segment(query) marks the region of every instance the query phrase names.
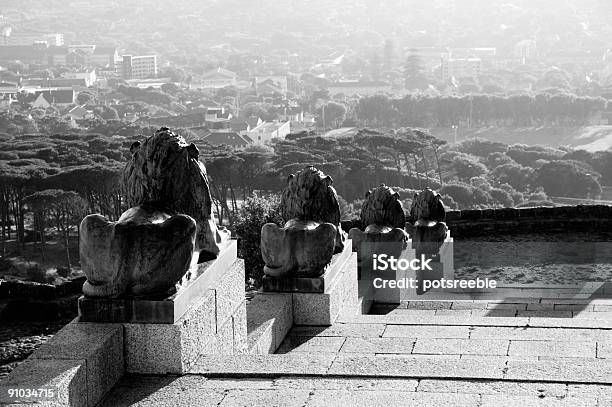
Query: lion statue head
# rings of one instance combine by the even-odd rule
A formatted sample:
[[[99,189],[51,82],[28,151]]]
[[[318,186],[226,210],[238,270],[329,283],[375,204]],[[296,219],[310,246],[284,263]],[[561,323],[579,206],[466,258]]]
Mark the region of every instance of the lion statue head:
[[[337,230],[335,252],[343,251],[346,235],[340,225],[340,208],[336,191],[332,185],[334,179],[312,166],[310,166],[288,177],[287,184],[281,196],[282,217],[290,223],[295,220],[320,222],[333,224]]]
[[[281,205],[283,209],[283,217],[286,219],[298,218],[304,220],[311,220],[321,222],[328,222],[338,226],[340,222],[340,210],[336,191],[332,185],[333,179],[314,167],[310,166],[300,171],[295,174],[291,174],[288,178],[288,185],[283,191],[281,199]]]
[[[199,150],[193,143],[188,144],[183,137],[163,126],[142,143],[138,142],[133,143],[130,149],[132,156],[124,169],[122,176],[122,183],[130,206],[144,206],[164,211],[170,214],[185,214],[191,216],[197,223],[196,248],[216,255],[219,250],[216,244],[220,239],[212,217],[212,200],[205,165],[199,161]]]
[[[426,188],[419,193],[415,194],[413,200],[410,211],[410,217],[413,222],[421,221],[444,222],[446,212],[440,194],[428,188]]]
[[[382,183],[381,185],[368,191],[366,194],[360,215],[360,220],[363,227],[375,224],[376,225],[387,226],[395,228],[404,228],[405,220],[405,216],[399,193]]]

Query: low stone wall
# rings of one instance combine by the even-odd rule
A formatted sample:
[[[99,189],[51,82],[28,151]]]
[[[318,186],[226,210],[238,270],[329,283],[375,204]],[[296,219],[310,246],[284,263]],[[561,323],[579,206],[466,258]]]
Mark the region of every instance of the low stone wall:
[[[464,238],[487,235],[492,236],[510,234],[539,233],[581,232],[591,232],[612,231],[612,206],[602,205],[580,205],[574,206],[519,208],[482,209],[468,210],[455,210],[447,212],[446,221],[453,237]],[[362,227],[359,220],[342,221],[342,228],[346,231],[353,227]]]
[[[79,277],[58,285],[44,284],[27,281],[0,281],[0,321],[54,321],[74,318],[77,314],[76,300],[82,293],[82,286],[86,277]]]
[[[528,233],[596,232],[612,230],[612,206],[600,205],[580,205],[578,206],[544,207],[524,208],[509,208],[474,210],[448,211],[446,217],[446,222],[454,237],[462,238],[486,235],[521,234]]]

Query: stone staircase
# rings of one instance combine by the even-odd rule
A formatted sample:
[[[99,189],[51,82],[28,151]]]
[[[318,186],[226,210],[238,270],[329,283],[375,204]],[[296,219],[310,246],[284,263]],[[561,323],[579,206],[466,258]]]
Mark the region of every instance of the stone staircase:
[[[125,376],[104,401],[105,406],[127,405],[312,406],[351,406],[355,405],[416,406],[612,406],[612,299],[603,296],[592,298],[533,298],[498,300],[420,300],[391,305],[375,304],[368,315],[343,312],[331,327],[293,326],[273,355],[252,354],[202,357],[185,376]]]

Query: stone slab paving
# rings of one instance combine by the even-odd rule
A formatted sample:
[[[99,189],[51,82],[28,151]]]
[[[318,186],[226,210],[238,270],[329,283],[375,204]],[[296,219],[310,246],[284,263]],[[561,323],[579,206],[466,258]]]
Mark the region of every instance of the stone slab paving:
[[[540,407],[565,406],[570,407],[579,406],[607,407],[612,394],[612,385],[582,385],[538,382],[524,382],[489,380],[476,381],[429,379],[367,378],[287,376],[268,379],[242,378],[238,379],[212,378],[199,375],[188,375],[183,377],[171,376],[128,376],[119,383],[102,403],[102,407],[125,406],[296,406],[304,407],[321,406],[436,406],[465,406],[469,407],[494,406],[529,406]]]
[[[342,315],[332,327],[294,326],[275,355],[210,356],[201,358],[186,377],[125,377],[106,399],[105,406],[130,405],[305,406],[470,406],[479,407],[506,406],[537,407],[612,406],[612,323],[607,301],[596,304],[557,300],[550,302],[537,299],[524,304],[468,301],[421,301],[379,308],[379,315]]]

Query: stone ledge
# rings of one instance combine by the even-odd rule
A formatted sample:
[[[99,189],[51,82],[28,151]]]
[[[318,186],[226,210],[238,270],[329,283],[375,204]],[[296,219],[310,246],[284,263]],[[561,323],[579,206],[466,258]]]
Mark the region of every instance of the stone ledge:
[[[297,325],[311,325],[328,326],[332,324],[340,314],[341,309],[356,309],[358,302],[357,253],[349,253],[350,255],[343,265],[339,265],[339,270],[337,276],[327,290],[323,293],[293,293],[293,322]]]
[[[53,390],[55,394],[53,398],[47,399],[41,398],[34,400],[23,398],[10,398],[5,390],[0,393],[0,405],[44,405],[77,407],[88,406],[94,406],[101,400],[88,400],[87,368],[85,359],[41,359],[29,358],[14,369],[8,377],[1,382],[1,389],[13,388],[42,389]]]
[[[109,392],[125,372],[123,348],[123,327],[119,324],[100,324],[82,323],[75,320],[63,328],[37,350],[24,362],[14,370],[2,384],[27,388],[55,388],[58,393],[57,405],[94,406]]]
[[[326,268],[324,274],[319,277],[307,278],[272,278],[264,275],[262,287],[262,291],[267,292],[289,292],[312,293],[321,293],[328,292],[342,270],[342,267],[351,254],[352,243],[349,239],[345,243],[344,250],[340,253],[334,255],[330,263]]]
[[[247,306],[247,324],[248,338],[247,343],[248,353],[253,354],[273,354],[283,341],[293,324],[293,306],[292,295],[287,293],[258,293]]]
[[[208,289],[213,288],[237,259],[237,240],[232,240],[220,251],[218,258],[197,265],[188,273],[193,273],[192,279],[182,287],[173,295],[167,298],[157,300],[145,299],[121,299],[87,298],[83,296],[79,299],[79,310],[80,320],[86,322],[107,322],[172,324],[178,321],[195,301]]]
[[[243,292],[244,288],[243,260],[239,259],[232,264],[231,268],[223,270],[224,274],[220,278],[180,319],[173,324],[138,324],[134,323],[124,324],[125,334],[126,370],[131,373],[156,374],[181,374],[187,372],[200,356],[208,352],[220,351],[229,354],[245,352],[246,345],[239,343],[233,344],[236,337],[238,342],[247,340],[239,329],[234,330],[234,322],[244,320],[245,301]]]

